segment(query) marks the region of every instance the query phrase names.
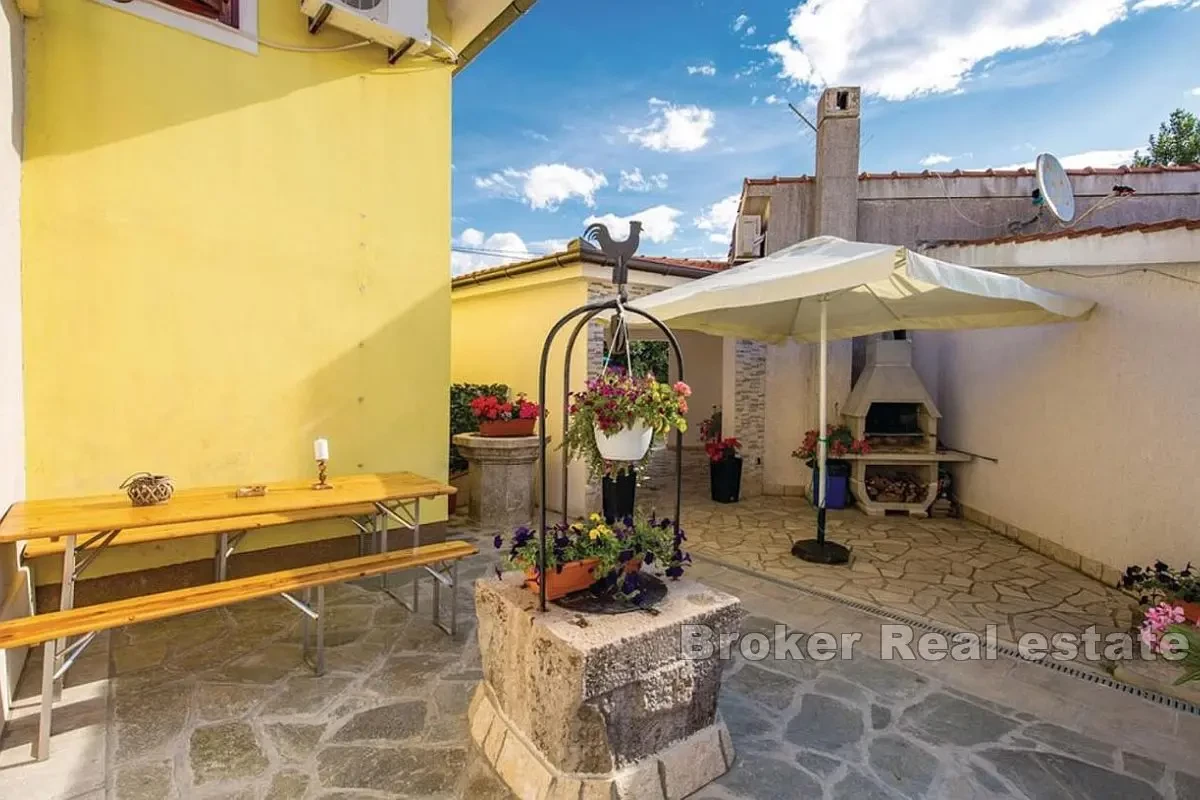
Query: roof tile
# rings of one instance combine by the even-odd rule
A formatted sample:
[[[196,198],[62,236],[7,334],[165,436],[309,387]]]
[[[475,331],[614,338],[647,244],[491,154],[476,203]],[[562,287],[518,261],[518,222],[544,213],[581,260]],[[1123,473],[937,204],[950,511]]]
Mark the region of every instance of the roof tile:
[[[1200,219],[1190,219],[1178,218],[1154,223],[1135,223],[1119,226],[1086,228],[1077,230],[1069,228],[1056,231],[1024,235],[1014,235],[978,240],[938,241],[934,247],[959,246],[990,245],[1080,238],[1090,236],[1110,236],[1131,233],[1151,233],[1175,229],[1200,230]]]

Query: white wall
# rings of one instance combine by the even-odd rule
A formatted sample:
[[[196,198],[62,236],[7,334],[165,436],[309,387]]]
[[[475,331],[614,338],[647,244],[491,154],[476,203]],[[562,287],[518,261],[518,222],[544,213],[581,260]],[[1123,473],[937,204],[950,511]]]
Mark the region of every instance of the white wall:
[[[1161,558],[1171,564],[1200,559],[1200,414],[1196,411],[1200,390],[1200,285],[1166,277],[1172,274],[1200,282],[1199,263],[1164,263],[1152,266],[1165,275],[1138,269],[1151,260],[1169,260],[1165,247],[1193,262],[1200,251],[1200,232],[1171,231],[1145,236],[1090,237],[1007,247],[946,248],[932,253],[943,259],[975,265],[1059,264],[1084,278],[1057,272],[1024,273],[1031,284],[1098,301],[1092,319],[1076,324],[919,335],[916,346],[925,361],[936,350],[939,370],[922,369],[924,377],[936,379],[942,438],[947,445],[1000,459],[998,464],[977,461],[957,469],[957,491],[961,501],[1006,523],[1025,529],[1087,557],[1116,568]]]
[[[20,15],[12,0],[0,0],[0,516],[15,501],[24,496],[24,421],[23,416],[20,269],[20,226],[19,222],[24,75],[23,64],[23,29]],[[27,596],[23,572],[18,571],[16,547],[0,545],[0,620],[27,613]],[[7,715],[9,692],[17,677],[25,653],[11,650],[0,663],[0,727]]]
[[[684,436],[685,447],[700,447],[703,443],[700,431],[700,423],[710,415],[713,407],[722,405],[723,346],[721,338],[690,331],[677,331],[676,335],[684,358],[685,378],[693,393],[689,399],[688,430]],[[676,371],[673,361],[671,367],[671,378],[675,381]]]
[[[802,443],[806,431],[819,426],[819,345],[791,342],[786,344],[768,346],[767,354],[764,491],[769,494],[797,494],[811,484],[811,472],[799,461],[790,454]],[[828,343],[827,423],[836,425],[841,421],[840,412],[850,392],[851,340],[840,340]]]

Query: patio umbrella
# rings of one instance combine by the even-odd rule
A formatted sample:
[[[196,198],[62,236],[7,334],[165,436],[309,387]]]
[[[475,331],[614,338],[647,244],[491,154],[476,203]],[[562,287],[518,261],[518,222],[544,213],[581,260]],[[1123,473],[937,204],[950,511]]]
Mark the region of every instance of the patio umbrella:
[[[801,242],[767,256],[630,302],[632,306],[652,313],[673,328],[775,343],[791,340],[819,343],[819,359],[818,538],[794,544],[792,553],[807,560],[828,563],[844,562],[849,556],[845,548],[825,540],[827,341],[899,329],[943,330],[1019,326],[1087,319],[1096,304],[1033,287],[1016,277],[944,262],[897,246],[849,241],[824,235]]]

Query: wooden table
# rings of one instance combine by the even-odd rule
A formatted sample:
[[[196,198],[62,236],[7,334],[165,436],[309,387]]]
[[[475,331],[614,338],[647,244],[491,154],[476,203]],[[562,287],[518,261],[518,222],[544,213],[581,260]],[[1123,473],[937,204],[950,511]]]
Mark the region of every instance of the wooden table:
[[[0,544],[33,539],[64,539],[61,610],[73,608],[75,584],[82,570],[101,553],[120,531],[155,526],[306,511],[371,506],[375,509],[373,530],[354,520],[364,535],[374,533],[379,553],[387,550],[387,526],[389,518],[413,532],[413,547],[420,547],[420,500],[454,494],[454,487],[407,472],[353,475],[328,479],[331,489],[315,490],[311,480],[270,483],[264,496],[236,498],[236,486],[178,490],[169,502],[157,506],[134,507],[125,493],[15,503],[0,520]],[[412,605],[391,594],[412,611],[417,611],[418,582],[414,580]],[[88,558],[77,564],[77,550],[89,551]],[[434,577],[443,583],[441,574],[427,568]],[[76,545],[79,535],[89,535],[82,544]]]

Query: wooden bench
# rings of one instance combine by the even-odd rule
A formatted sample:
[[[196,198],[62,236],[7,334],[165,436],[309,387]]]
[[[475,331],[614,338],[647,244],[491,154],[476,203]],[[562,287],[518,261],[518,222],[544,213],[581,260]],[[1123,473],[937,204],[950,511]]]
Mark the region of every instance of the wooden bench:
[[[279,594],[304,614],[303,658],[309,662],[309,620],[315,621],[315,645],[311,664],[318,675],[324,671],[324,586],[401,570],[448,563],[452,574],[446,584],[452,589],[449,631],[457,629],[457,561],[477,553],[477,548],[467,542],[451,541],[226,581],[33,616],[0,623],[0,649],[43,644],[42,700],[38,737],[33,746],[33,756],[40,761],[48,757],[55,684],[98,633],[113,628],[215,608]],[[443,581],[434,581],[433,619],[440,626],[440,599],[437,591]],[[292,595],[299,589],[309,593],[316,588],[316,607]],[[82,637],[57,654],[56,641],[77,635]]]
[[[440,621],[440,587],[457,590],[457,560],[477,551],[460,543],[420,546],[421,500],[454,494],[454,487],[407,472],[342,475],[316,487],[310,480],[271,483],[264,494],[239,498],[235,485],[178,490],[167,504],[134,507],[123,493],[14,503],[0,519],[0,544],[24,541],[34,557],[61,552],[63,576],[59,612],[1,624],[0,649],[44,642],[47,661],[42,678],[50,682],[50,692],[43,691],[42,729],[33,751],[40,760],[48,756],[50,708],[62,677],[99,631],[119,625],[218,606],[278,593],[310,619],[319,621],[320,613],[288,593],[367,575],[379,575],[382,590],[416,613],[420,580],[413,579],[411,605],[387,588],[388,572],[416,567],[433,577],[434,623],[453,636],[456,628],[456,610],[452,610],[449,628]],[[127,544],[213,534],[218,535],[217,583],[74,609],[74,590],[79,574],[117,539]],[[230,534],[268,526],[338,517],[350,519],[364,536],[374,537],[376,555],[223,582]],[[387,532],[390,521],[412,532],[413,546],[389,554]],[[356,513],[361,511],[370,515],[364,522]],[[73,634],[81,638],[67,644]]]
[[[320,508],[268,513],[217,520],[203,520],[152,526],[121,531],[108,536],[101,532],[93,532],[78,548],[80,552],[91,550],[86,559],[77,565],[77,576],[106,548],[140,544],[156,543],[212,535],[215,539],[214,562],[214,576],[217,581],[225,581],[228,571],[228,560],[244,536],[254,530],[303,522],[320,521],[346,517],[358,528],[360,537],[374,533],[369,526],[369,519],[378,512],[374,504],[361,504],[344,508]],[[66,546],[62,537],[55,539],[34,539],[26,543],[21,556],[27,563],[32,560],[52,556],[62,557]]]

